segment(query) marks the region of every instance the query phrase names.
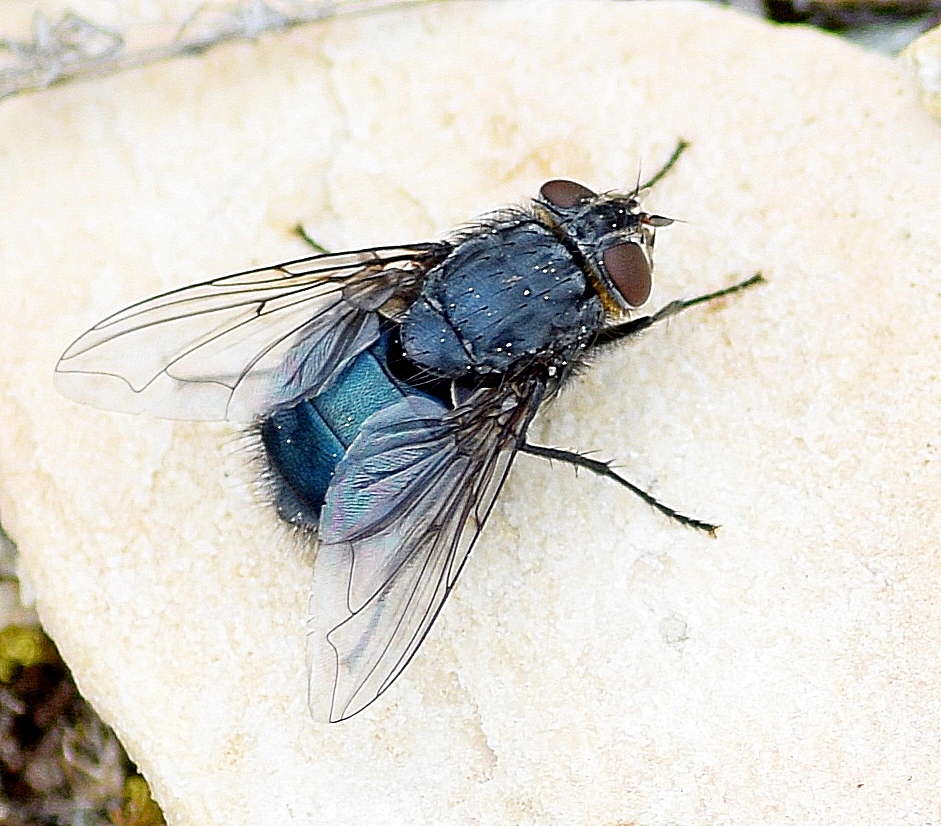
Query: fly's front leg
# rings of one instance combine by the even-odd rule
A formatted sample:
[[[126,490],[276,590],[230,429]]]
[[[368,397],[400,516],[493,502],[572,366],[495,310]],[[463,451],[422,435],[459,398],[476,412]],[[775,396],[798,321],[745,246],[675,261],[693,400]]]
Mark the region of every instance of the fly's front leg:
[[[616,482],[629,490],[665,515],[688,527],[704,531],[714,536],[718,526],[701,520],[686,516],[658,501],[654,496],[615,472],[609,463],[595,460],[574,452],[534,445],[527,442],[520,447],[520,451],[552,460],[563,461],[577,467],[581,467]],[[691,299],[671,302],[652,315],[637,318],[601,331],[594,342],[595,346],[612,344],[639,333],[657,323],[698,305],[736,293],[755,285],[765,283],[763,276],[759,273],[737,284]]]
[[[685,150],[690,146],[689,142],[679,139],[673,153],[661,169],[647,181],[642,184],[638,183],[636,190],[638,193],[651,188],[657,183],[671,170]]]
[[[621,476],[612,469],[610,463],[592,459],[586,456],[570,451],[536,445],[525,442],[519,448],[520,452],[570,464],[577,468],[583,468],[616,482],[626,488],[663,514],[685,526],[703,531],[713,537],[720,526],[683,515],[656,499],[653,495]]]
[[[618,325],[613,326],[600,331],[595,341],[596,346],[600,346],[614,343],[634,335],[660,322],[698,305],[734,294],[756,285],[766,283],[766,279],[759,273],[735,285],[691,299],[674,301],[666,305],[652,315],[639,317]]]

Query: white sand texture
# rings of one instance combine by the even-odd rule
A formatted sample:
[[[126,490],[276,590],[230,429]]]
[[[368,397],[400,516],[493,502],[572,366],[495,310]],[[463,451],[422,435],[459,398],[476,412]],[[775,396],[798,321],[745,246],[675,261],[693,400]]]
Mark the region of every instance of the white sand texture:
[[[330,824],[736,825],[941,823],[941,136],[902,65],[812,30],[780,28],[706,4],[578,2],[451,3],[338,21],[107,79],[11,99],[0,105],[0,509],[45,623],[90,699],[146,774],[171,826]],[[656,287],[649,308],[721,287],[760,269],[768,284],[681,316],[601,358],[535,420],[532,440],[616,460],[623,473],[673,506],[723,526],[716,540],[672,522],[611,482],[521,456],[451,599],[407,672],[368,710],[341,725],[312,722],[306,706],[305,627],[311,560],[252,490],[253,473],[237,427],[224,423],[178,423],[89,409],[60,397],[52,387],[53,365],[71,340],[105,315],[154,293],[215,275],[306,255],[292,228],[299,220],[331,250],[432,239],[491,207],[527,201],[547,177],[569,176],[598,189],[627,188],[667,158],[680,136],[692,147],[645,203],[684,222],[659,231]]]

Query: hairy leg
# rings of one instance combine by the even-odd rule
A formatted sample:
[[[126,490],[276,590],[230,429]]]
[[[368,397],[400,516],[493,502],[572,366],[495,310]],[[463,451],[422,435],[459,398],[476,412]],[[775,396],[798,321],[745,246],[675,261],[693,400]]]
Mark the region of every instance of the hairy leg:
[[[612,469],[610,463],[592,459],[583,455],[570,451],[536,445],[524,441],[520,448],[520,452],[570,464],[577,468],[584,468],[605,478],[611,479],[634,493],[647,503],[668,517],[673,519],[688,527],[703,531],[714,537],[719,526],[684,515],[657,500],[654,496],[621,476]]]
[[[667,319],[695,306],[714,300],[737,293],[755,285],[766,283],[766,279],[758,272],[749,278],[732,286],[687,300],[679,300],[669,303],[652,315],[639,317],[618,325],[607,328],[601,331],[596,339],[595,344],[600,346],[620,341],[647,329],[657,323]]]

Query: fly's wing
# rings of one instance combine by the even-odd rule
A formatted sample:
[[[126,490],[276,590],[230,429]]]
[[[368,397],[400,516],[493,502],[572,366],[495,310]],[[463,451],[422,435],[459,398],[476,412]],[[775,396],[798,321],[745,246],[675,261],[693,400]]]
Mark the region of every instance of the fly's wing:
[[[55,387],[68,398],[96,407],[130,413],[146,412],[162,418],[246,421],[324,390],[351,359],[375,342],[379,334],[379,306],[419,285],[428,269],[443,258],[450,246],[446,244],[423,244],[323,255],[231,275],[175,290],[135,304],[99,322],[67,349],[56,366]]]
[[[488,516],[543,393],[543,386],[535,380],[522,387],[509,385],[477,391],[466,404],[451,412],[437,401],[412,396],[371,416],[335,471],[322,512],[310,607],[308,656],[310,670],[309,701],[315,718],[341,721],[363,710],[393,683],[417,651],[446,600]]]

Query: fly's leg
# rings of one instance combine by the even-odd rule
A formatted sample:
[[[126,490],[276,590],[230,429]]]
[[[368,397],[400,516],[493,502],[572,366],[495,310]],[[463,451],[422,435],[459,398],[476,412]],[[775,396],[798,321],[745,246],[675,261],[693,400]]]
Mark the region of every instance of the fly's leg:
[[[651,188],[663,178],[672,168],[677,162],[680,157],[690,144],[683,139],[679,139],[673,153],[661,169],[652,177],[646,182],[642,184],[638,183],[635,191],[638,193]]]
[[[743,281],[730,287],[691,299],[674,301],[666,305],[652,315],[639,317],[624,323],[610,327],[599,332],[594,344],[601,346],[614,343],[639,333],[660,322],[698,305],[734,294],[756,285],[766,283],[766,279],[758,273]]]
[[[574,452],[530,444],[524,441],[519,451],[551,460],[557,460],[569,463],[577,468],[581,467],[614,481],[631,491],[660,512],[688,527],[704,531],[714,536],[719,526],[684,515],[657,500],[654,496],[616,473],[609,463],[595,460]],[[736,293],[755,285],[765,283],[764,277],[759,273],[737,284],[691,299],[671,302],[652,315],[641,317],[600,331],[594,345],[605,345],[612,344],[639,333],[657,323],[698,305]]]
[[[592,459],[581,454],[570,451],[536,445],[525,442],[518,448],[521,452],[547,459],[565,462],[577,468],[584,468],[618,483],[638,496],[649,505],[685,526],[706,532],[714,538],[719,526],[684,515],[657,500],[654,496],[613,471],[610,463]]]
[[[307,233],[302,224],[298,223],[294,229],[294,233],[298,236],[320,254],[328,254],[331,252],[325,248],[311,237]]]

